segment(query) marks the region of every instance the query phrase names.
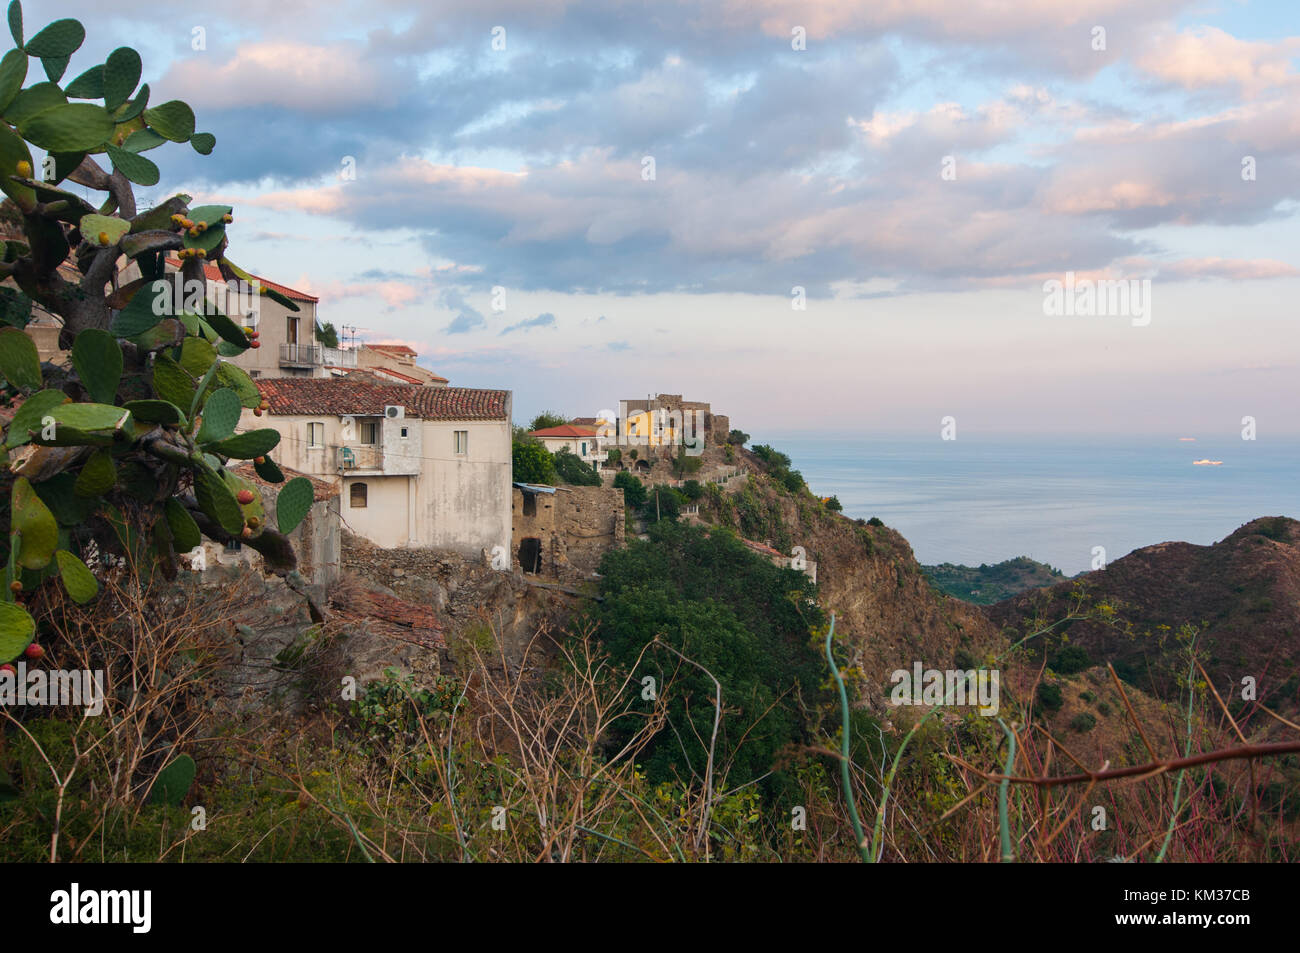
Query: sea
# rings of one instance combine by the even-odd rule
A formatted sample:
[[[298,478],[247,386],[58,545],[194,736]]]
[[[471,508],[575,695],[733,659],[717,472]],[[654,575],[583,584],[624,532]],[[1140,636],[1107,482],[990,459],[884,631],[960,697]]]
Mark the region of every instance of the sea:
[[[772,432],[754,436],[748,446],[766,443],[787,454],[817,495],[838,497],[846,514],[855,518],[878,517],[908,539],[920,563],[992,564],[1024,554],[1070,575],[1093,568],[1099,556],[1108,563],[1138,548],[1168,540],[1207,544],[1220,540],[1254,518],[1283,515],[1300,519],[1300,437],[1243,440],[1238,437],[1186,440],[1168,436],[1093,436],[983,435],[966,432],[954,440],[893,435]],[[1195,465],[1196,460],[1220,461],[1219,465]]]

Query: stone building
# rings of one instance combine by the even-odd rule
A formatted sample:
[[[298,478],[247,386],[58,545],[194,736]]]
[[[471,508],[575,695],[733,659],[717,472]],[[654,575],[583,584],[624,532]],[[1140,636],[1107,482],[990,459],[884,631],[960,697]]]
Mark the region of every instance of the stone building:
[[[623,544],[625,535],[623,490],[610,487],[544,486],[515,483],[512,492],[512,562],[522,571],[559,580],[576,581],[589,578],[595,573],[605,552]]]

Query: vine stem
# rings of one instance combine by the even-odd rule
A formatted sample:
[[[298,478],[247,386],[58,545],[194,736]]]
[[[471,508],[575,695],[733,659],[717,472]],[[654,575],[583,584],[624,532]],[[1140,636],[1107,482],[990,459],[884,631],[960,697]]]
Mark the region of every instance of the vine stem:
[[[851,783],[850,768],[850,717],[849,706],[845,684],[833,657],[832,646],[836,618],[833,612],[825,646],[826,656],[839,691],[842,712],[841,769],[843,789],[860,854],[864,862],[871,863],[874,859],[867,847],[866,840],[857,809]]]

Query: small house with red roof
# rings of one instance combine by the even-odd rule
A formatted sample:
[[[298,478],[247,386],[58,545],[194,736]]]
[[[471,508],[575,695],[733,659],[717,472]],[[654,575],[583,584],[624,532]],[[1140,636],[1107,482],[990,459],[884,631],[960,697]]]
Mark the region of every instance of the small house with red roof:
[[[530,431],[527,435],[540,441],[548,452],[554,453],[566,449],[598,470],[608,454],[602,447],[597,426],[567,424],[559,426]]]

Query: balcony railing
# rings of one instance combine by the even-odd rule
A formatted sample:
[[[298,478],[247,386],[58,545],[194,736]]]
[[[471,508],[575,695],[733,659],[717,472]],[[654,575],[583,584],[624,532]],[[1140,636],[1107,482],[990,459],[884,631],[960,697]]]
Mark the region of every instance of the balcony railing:
[[[317,345],[282,343],[280,347],[280,363],[300,367],[324,366],[352,368],[357,367],[357,352],[353,349],[342,349],[330,348]]]
[[[335,447],[336,468],[340,470],[383,470],[383,451],[376,445],[348,445]]]

